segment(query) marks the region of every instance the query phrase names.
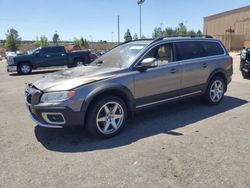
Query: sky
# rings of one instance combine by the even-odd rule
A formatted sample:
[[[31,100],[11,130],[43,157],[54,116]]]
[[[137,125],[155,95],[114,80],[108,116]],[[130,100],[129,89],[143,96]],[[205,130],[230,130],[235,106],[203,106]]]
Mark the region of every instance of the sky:
[[[117,41],[118,36],[117,27],[117,16],[120,15],[120,26],[121,40],[123,38],[125,31],[129,28],[133,37],[134,33],[139,34],[139,7],[136,0],[0,0],[0,39],[4,39],[8,29],[15,28],[19,33],[20,37],[24,40],[35,40],[37,36],[46,35],[50,41],[56,30],[62,40],[73,40],[74,37],[80,38],[81,37],[86,38],[91,41],[105,40],[110,41]],[[168,27],[175,28],[181,21],[190,29],[197,30],[203,30],[203,17],[245,6],[250,5],[250,0],[173,0],[146,0],[142,7],[142,34],[148,37],[152,37],[152,32],[155,27],[160,27],[161,23],[163,28]]]

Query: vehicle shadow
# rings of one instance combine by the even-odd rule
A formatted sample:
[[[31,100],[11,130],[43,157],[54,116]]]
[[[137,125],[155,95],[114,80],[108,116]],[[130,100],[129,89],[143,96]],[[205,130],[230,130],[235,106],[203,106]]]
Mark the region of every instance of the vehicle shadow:
[[[27,75],[21,75],[17,73],[11,73],[8,75],[13,76],[23,76],[36,75],[43,74],[52,73],[63,69],[54,69],[52,70],[40,70],[34,71]]]
[[[164,134],[174,136],[181,136],[184,134],[173,131],[178,128],[187,126],[191,124],[217,115],[233,109],[248,103],[248,101],[228,96],[225,97],[222,103],[216,106],[207,106],[201,103],[199,99],[192,99],[178,103],[165,105],[142,111],[133,118],[127,122],[127,127],[118,135],[112,138],[103,140],[92,137],[82,129],[49,129],[36,126],[35,129],[35,134],[37,139],[46,149],[59,152],[83,152],[107,149],[119,147],[127,145],[137,141],[141,139],[160,134]]]

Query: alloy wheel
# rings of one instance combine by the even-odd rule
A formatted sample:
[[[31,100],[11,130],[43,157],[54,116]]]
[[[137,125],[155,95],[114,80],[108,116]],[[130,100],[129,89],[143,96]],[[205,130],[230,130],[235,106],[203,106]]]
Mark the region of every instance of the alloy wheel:
[[[124,120],[124,111],[122,107],[119,103],[115,102],[108,102],[101,107],[97,114],[96,120],[96,124],[100,132],[107,135],[108,134],[112,134],[118,130],[122,124]]]
[[[25,64],[21,66],[21,69],[22,73],[27,74],[29,73],[31,69],[29,65],[28,65]]]
[[[210,91],[210,97],[213,102],[216,103],[221,100],[221,99],[223,96],[224,92],[224,88],[223,84],[221,80],[215,80],[211,86]]]

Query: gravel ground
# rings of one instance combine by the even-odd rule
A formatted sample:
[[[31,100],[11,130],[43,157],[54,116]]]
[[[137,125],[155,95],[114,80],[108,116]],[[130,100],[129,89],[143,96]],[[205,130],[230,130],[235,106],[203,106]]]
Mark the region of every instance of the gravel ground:
[[[37,72],[28,76],[18,76],[14,74],[9,75],[6,71],[5,62],[0,62],[0,97],[1,101],[0,114],[0,187],[117,187],[216,187],[250,187],[250,80],[243,80],[238,69],[239,63],[237,54],[231,54],[234,58],[235,74],[223,102],[217,106],[204,106],[197,98],[175,104],[167,105],[142,112],[128,122],[127,127],[119,136],[106,140],[101,140],[90,137],[84,130],[50,129],[36,127],[29,117],[24,102],[24,91],[25,83],[34,80],[51,71]]]

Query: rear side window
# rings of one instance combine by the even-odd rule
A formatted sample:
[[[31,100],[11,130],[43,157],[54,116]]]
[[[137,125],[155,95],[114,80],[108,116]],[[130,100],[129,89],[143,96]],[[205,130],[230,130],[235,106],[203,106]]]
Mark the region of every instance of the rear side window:
[[[176,43],[177,59],[178,61],[191,59],[203,57],[206,57],[206,52],[200,42],[178,42]]]
[[[51,49],[51,53],[63,53],[64,52],[64,48],[62,47],[54,47],[52,48]]]
[[[215,42],[202,42],[202,45],[204,49],[206,52],[207,56],[221,55],[224,54],[224,51],[219,43]]]
[[[43,48],[42,51],[46,54],[62,53],[64,52],[64,48],[62,47],[46,47],[48,48]]]

